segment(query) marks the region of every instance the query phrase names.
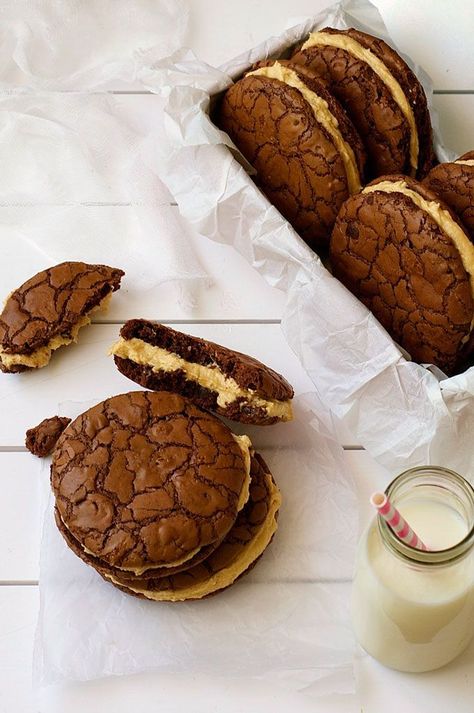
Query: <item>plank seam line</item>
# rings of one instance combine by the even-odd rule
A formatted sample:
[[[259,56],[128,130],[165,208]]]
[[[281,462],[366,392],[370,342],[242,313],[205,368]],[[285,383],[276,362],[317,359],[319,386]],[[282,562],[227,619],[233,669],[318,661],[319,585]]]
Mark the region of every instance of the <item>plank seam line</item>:
[[[48,91],[44,90],[33,91],[20,87],[0,90],[0,96],[32,96],[30,95],[39,96],[57,94],[82,95],[116,95],[121,96],[125,95],[150,96],[157,96],[157,93],[150,90],[116,90],[112,89],[106,90],[76,90],[72,89],[66,90],[52,90]],[[441,88],[432,90],[435,95],[450,94],[474,94],[474,89],[446,89]]]
[[[248,585],[259,586],[257,585],[278,584],[298,585],[303,584],[349,584],[353,579],[344,577],[338,578],[323,577],[321,578],[279,579],[271,579],[263,581],[248,581]],[[39,580],[0,580],[0,587],[27,586],[39,586]]]
[[[18,446],[0,445],[0,454],[5,453],[28,453],[28,449],[24,446]],[[349,452],[352,451],[364,451],[365,449],[362,445],[356,444],[341,444],[341,448],[345,451]],[[260,449],[270,451],[268,450],[281,449],[283,446],[272,446],[263,444],[259,446],[257,443],[256,447]]]
[[[182,319],[176,319],[166,320],[156,319],[162,324],[172,325],[175,324],[183,325],[187,324],[218,325],[263,325],[267,324],[270,325],[281,324],[281,319],[226,319],[200,319],[184,318]],[[110,320],[104,319],[102,320],[96,319],[91,323],[95,325],[122,325],[128,320]]]
[[[177,203],[174,201],[164,203],[160,202],[158,203],[139,201],[65,201],[61,202],[41,201],[0,201],[0,208],[32,208],[55,207],[144,207],[151,206],[155,208],[172,207],[176,207]]]
[[[470,89],[462,89],[458,90],[452,89],[439,89],[437,90],[433,90],[433,94],[436,95],[472,95],[474,94],[474,90]]]
[[[95,91],[91,90],[54,90],[46,91],[44,90],[30,91],[24,88],[9,88],[0,90],[0,96],[3,97],[43,96],[64,94],[81,96],[86,95],[93,95],[102,96],[106,95],[119,96],[141,96],[157,96],[157,93],[150,90],[99,90]],[[474,89],[441,89],[433,89],[433,95],[474,95]]]

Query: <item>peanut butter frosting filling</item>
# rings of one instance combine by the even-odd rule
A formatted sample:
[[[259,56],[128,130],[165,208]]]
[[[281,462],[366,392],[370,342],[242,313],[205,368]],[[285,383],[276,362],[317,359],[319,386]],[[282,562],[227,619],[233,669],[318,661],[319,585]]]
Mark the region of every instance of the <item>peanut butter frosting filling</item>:
[[[109,354],[133,361],[138,364],[151,367],[155,371],[163,371],[167,372],[184,371],[186,378],[197,383],[202,387],[218,393],[217,402],[220,407],[225,407],[239,398],[243,398],[248,402],[265,410],[270,417],[277,417],[284,421],[292,420],[292,406],[290,400],[285,401],[267,400],[260,397],[250,390],[240,387],[234,379],[225,375],[217,366],[205,366],[193,362],[189,362],[177,354],[168,351],[160,347],[152,345],[138,338],[127,339],[121,338],[110,349]]]

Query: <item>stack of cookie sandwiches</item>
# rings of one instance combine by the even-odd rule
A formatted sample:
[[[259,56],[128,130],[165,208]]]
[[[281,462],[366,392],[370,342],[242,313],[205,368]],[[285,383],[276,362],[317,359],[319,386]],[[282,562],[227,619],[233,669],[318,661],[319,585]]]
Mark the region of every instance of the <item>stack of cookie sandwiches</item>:
[[[430,118],[425,93],[416,76],[398,54],[382,40],[360,31],[328,28],[313,33],[286,59],[259,62],[225,92],[216,112],[216,120],[254,168],[256,183],[311,247],[329,258],[329,266],[336,277],[366,304],[408,356],[421,363],[433,364],[449,375],[470,366],[474,351],[474,152],[467,153],[454,162],[436,165]]]
[[[281,494],[263,458],[255,452],[247,435],[237,435],[211,411],[239,422],[266,425],[291,420],[293,390],[283,377],[251,357],[145,320],[131,320],[122,327],[120,340],[110,349],[121,372],[151,391],[134,391],[109,398],[82,414],[69,424],[44,422],[29,432],[30,443],[42,442],[41,435],[56,429],[63,430],[54,448],[51,471],[57,525],[70,549],[106,580],[128,594],[156,601],[176,601],[200,599],[229,587],[255,564],[271,541],[276,530]]]

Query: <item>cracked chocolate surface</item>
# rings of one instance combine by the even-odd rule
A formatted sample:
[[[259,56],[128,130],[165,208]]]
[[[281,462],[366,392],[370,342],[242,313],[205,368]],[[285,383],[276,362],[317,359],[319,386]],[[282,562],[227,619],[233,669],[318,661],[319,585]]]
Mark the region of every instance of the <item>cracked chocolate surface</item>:
[[[246,467],[241,449],[225,425],[184,398],[167,392],[131,392],[108,399],[85,412],[69,425],[58,441],[51,466],[51,482],[59,514],[64,524],[81,546],[110,565],[129,570],[173,565],[187,556],[193,556],[199,548],[221,541],[235,521],[240,497],[246,478]]]
[[[472,242],[474,243],[474,166],[451,162],[440,164],[432,169],[424,180],[424,184],[441,198],[458,216],[465,227]],[[458,160],[474,160],[474,151],[462,155]]]
[[[418,207],[404,194],[375,192],[351,197],[342,208],[332,234],[330,250],[333,272],[373,313],[391,335],[416,361],[433,363],[450,374],[455,368],[465,340],[469,335],[474,311],[474,305],[469,276],[464,267],[460,254],[453,242],[427,213]],[[410,188],[429,200],[437,200],[435,195],[412,179],[397,176],[384,178],[394,180],[402,178]],[[438,201],[443,209],[450,210],[442,202]]]
[[[144,586],[144,582],[150,579],[156,579],[167,576],[172,576],[197,565],[205,559],[221,544],[222,540],[218,540],[210,544],[200,548],[196,554],[180,564],[173,566],[152,567],[136,575],[133,571],[127,571],[110,564],[104,560],[85,551],[79,540],[74,537],[65,525],[56,506],[54,510],[56,524],[63,537],[70,548],[87,564],[92,567],[105,578],[109,577],[120,578],[121,583],[133,586]]]
[[[56,514],[56,522],[68,545],[80,558],[93,567],[109,582],[111,581],[105,574],[112,574],[115,580],[113,584],[125,592],[146,599],[146,594],[132,591],[129,587],[151,591],[169,591],[178,593],[190,587],[207,582],[213,575],[236,564],[243,550],[256,535],[268,515],[271,496],[270,482],[274,483],[267,465],[261,456],[255,452],[251,459],[251,482],[248,502],[239,513],[233,526],[219,546],[200,564],[193,566],[188,566],[186,570],[170,576],[136,579],[132,580],[119,571],[97,567],[97,560],[87,555],[72,537]],[[249,568],[253,567],[254,561]]]
[[[72,329],[80,319],[96,306],[110,293],[119,288],[124,271],[103,265],[91,265],[81,262],[64,262],[39,273],[20,286],[8,297],[0,317],[0,347],[8,355],[30,355],[58,335],[70,336]],[[29,367],[20,364],[10,367],[9,371],[22,371]],[[0,368],[7,372],[7,368],[0,363]]]
[[[120,332],[121,337],[128,339],[138,338],[153,346],[160,347],[189,361],[205,366],[217,366],[225,376],[234,379],[239,386],[266,400],[286,401],[293,398],[294,392],[290,384],[279,374],[252,357],[206,340],[188,335],[163,325],[145,320],[134,319],[125,323]],[[265,410],[243,398],[239,398],[223,407],[217,403],[218,392],[203,387],[188,378],[182,369],[172,372],[154,371],[152,367],[136,363],[128,359],[113,356],[117,367],[124,375],[142,386],[152,390],[167,390],[174,391],[190,398],[201,407],[217,412],[231,419],[246,423],[267,425],[278,422],[279,418],[269,416]]]
[[[55,416],[44,420],[35,427],[27,430],[25,444],[27,449],[34,455],[40,457],[44,457],[50,454],[53,450],[60,435],[72,420],[70,418]]]
[[[329,133],[316,119],[313,109],[297,89],[277,80],[255,75],[248,75],[229,88],[223,98],[218,119],[219,126],[226,131],[239,149],[256,170],[256,183],[311,247],[316,248],[327,247],[330,232],[341,204],[349,195],[346,172],[343,161]],[[365,158],[363,147],[355,129],[335,99],[317,79],[308,80],[307,73],[298,75],[308,87],[326,101],[339,123],[340,130],[347,142],[352,146],[362,175]]]
[[[312,69],[326,84],[328,88],[341,103],[364,141],[368,154],[368,164],[367,171],[369,178],[392,173],[402,173],[410,175],[410,129],[406,118],[382,79],[363,61],[356,58],[344,49],[330,46],[317,45],[296,52],[290,60]],[[325,27],[322,32],[347,35],[372,52],[383,62],[400,85],[413,111],[418,132],[419,150],[417,177],[422,178],[430,170],[434,160],[431,123],[425,94],[420,82],[408,66],[392,48],[381,40],[365,33],[351,29],[343,31]]]

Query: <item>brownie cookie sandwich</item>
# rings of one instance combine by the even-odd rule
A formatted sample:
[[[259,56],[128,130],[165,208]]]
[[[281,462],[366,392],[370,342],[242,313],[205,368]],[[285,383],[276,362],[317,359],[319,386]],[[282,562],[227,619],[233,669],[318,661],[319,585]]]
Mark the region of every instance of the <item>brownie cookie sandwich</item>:
[[[64,262],[41,272],[30,279],[10,294],[0,315],[0,371],[13,373],[47,366],[54,350],[77,340],[79,330],[90,322],[90,314],[98,310],[105,309],[112,293],[119,288],[124,271],[103,265],[92,265],[81,262]]]
[[[137,579],[132,582],[124,577],[118,572],[112,573],[102,572],[102,576],[124,592],[139,597],[159,601],[179,601],[201,599],[227,588],[253,567],[271,541],[277,528],[277,517],[281,502],[281,495],[263,459],[256,452],[251,459],[251,478],[249,499],[237,516],[235,523],[220,545],[204,561],[178,573],[157,578]],[[82,557],[82,553],[57,516],[58,525],[72,550]]]
[[[294,393],[290,385],[282,376],[253,358],[209,341],[188,335],[157,323],[135,318],[125,323],[120,332],[120,339],[112,346],[110,351],[120,372],[137,383],[149,389],[174,391],[190,398],[201,407],[218,413],[232,420],[259,425],[267,425],[292,419],[292,400]]]
[[[360,137],[338,102],[312,72],[291,63],[276,61],[253,70],[228,89],[223,98],[218,116],[218,122],[256,171],[256,182],[269,199],[289,221],[307,243],[315,249],[327,247],[330,232],[341,204],[351,194],[359,192],[363,179],[365,152]]]
[[[465,154],[453,162],[443,163],[433,168],[423,182],[426,186],[439,196],[459,217],[469,234],[471,240],[474,244],[474,150]]]
[[[397,53],[383,41],[370,35],[353,29],[343,30],[327,28],[311,34],[308,39],[292,57],[292,61],[308,67],[327,83],[328,88],[342,104],[356,127],[368,151],[368,175],[372,178],[383,174],[402,173],[419,178],[425,176],[433,163],[432,131],[425,93],[418,79]]]
[[[349,198],[341,209],[332,234],[330,252],[333,272],[352,292],[364,302],[396,341],[418,362],[435,364],[447,373],[452,373],[469,350],[474,316],[474,247],[456,215],[432,192],[416,180],[403,176],[385,176],[365,187],[360,195]]]
[[[250,477],[250,440],[245,436],[236,436],[218,419],[177,394],[141,391],[123,394],[103,401],[76,418],[60,436],[53,455],[51,477],[59,528],[74,551],[102,574],[120,577],[121,582],[173,574],[198,563],[216,549],[228,533],[249,497]]]

